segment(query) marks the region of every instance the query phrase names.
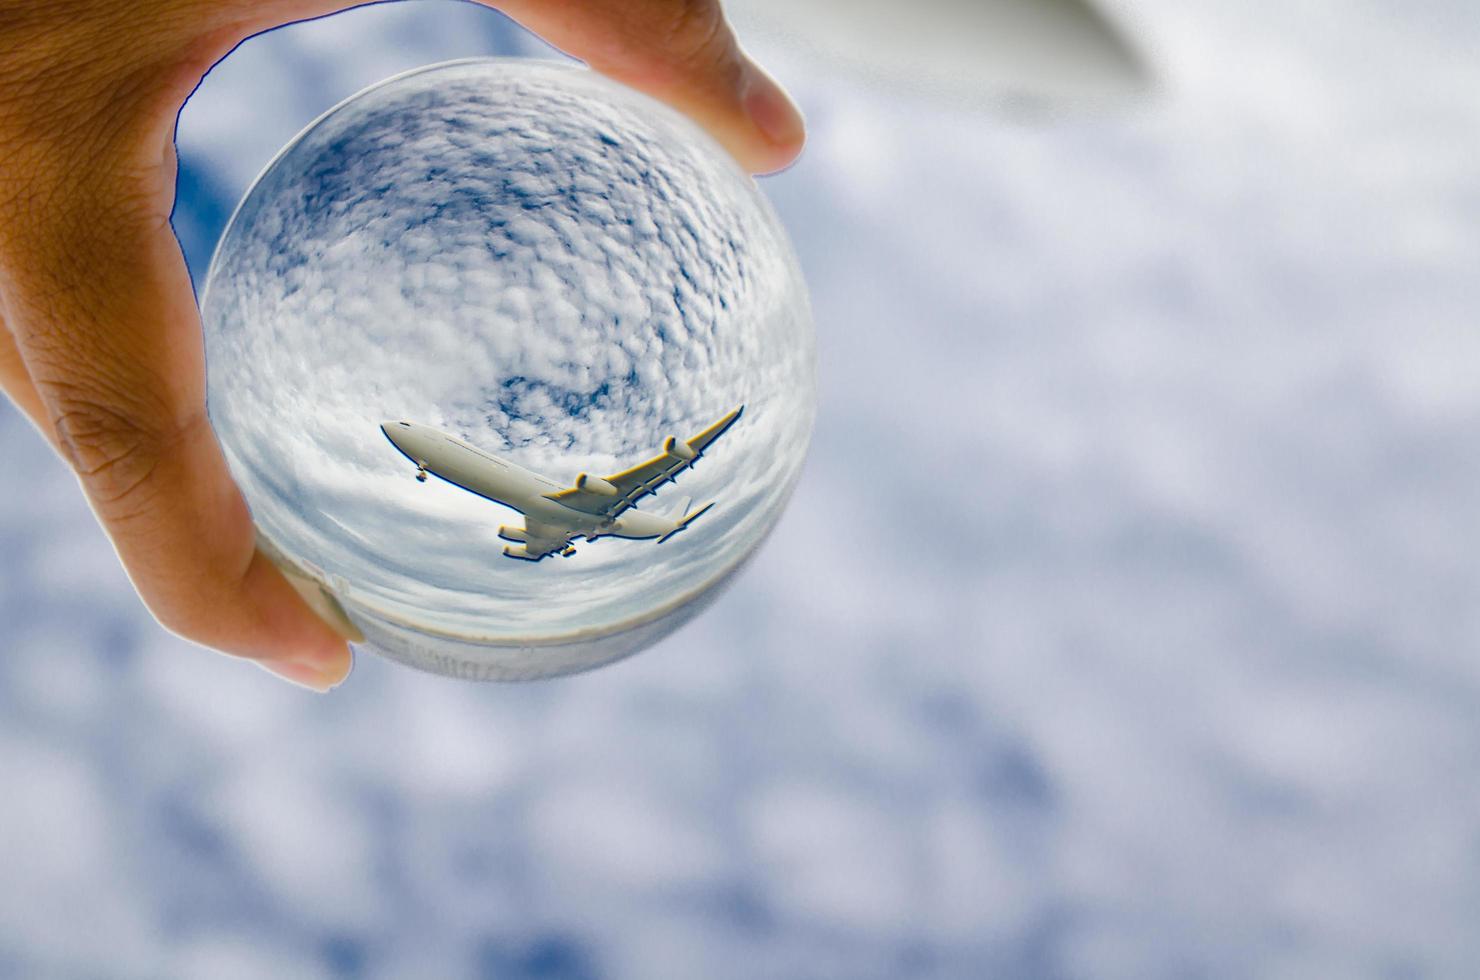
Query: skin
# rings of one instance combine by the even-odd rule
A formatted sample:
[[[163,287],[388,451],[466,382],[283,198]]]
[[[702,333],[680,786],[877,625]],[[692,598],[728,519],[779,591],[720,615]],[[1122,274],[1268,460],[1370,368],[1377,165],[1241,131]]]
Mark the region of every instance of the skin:
[[[169,223],[175,188],[174,123],[186,98],[208,68],[248,36],[286,23],[336,12],[355,4],[293,0],[9,0],[0,5],[0,386],[73,470],[142,599],[163,627],[191,641],[250,660],[295,683],[323,692],[345,679],[352,661],[344,636],[320,617],[258,548],[250,516],[206,417],[202,329],[186,266]],[[740,51],[716,0],[501,0],[496,7],[600,72],[664,100],[706,127],[752,172],[776,171],[796,158],[804,138],[801,117],[777,85]]]

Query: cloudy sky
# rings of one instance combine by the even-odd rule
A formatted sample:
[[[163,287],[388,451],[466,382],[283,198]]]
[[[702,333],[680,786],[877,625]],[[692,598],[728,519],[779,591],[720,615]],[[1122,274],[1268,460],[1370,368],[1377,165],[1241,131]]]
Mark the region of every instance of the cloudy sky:
[[[820,402],[813,449],[792,505],[754,563],[706,615],[642,656],[573,680],[522,686],[469,686],[366,658],[343,690],[321,699],[168,638],[147,619],[68,477],[14,412],[0,413],[4,642],[0,691],[0,976],[1032,978],[1469,977],[1479,968],[1480,698],[1479,426],[1480,12],[1455,2],[1137,0],[1113,5],[1158,69],[1158,97],[1117,113],[1016,120],[940,107],[864,85],[780,48],[756,52],[797,91],[813,127],[807,157],[764,187],[794,240],[811,289],[819,338]],[[425,4],[380,7],[255,41],[219,68],[182,119],[179,230],[198,272],[237,198],[275,151],[316,114],[366,84],[430,60],[538,49],[481,10]]]

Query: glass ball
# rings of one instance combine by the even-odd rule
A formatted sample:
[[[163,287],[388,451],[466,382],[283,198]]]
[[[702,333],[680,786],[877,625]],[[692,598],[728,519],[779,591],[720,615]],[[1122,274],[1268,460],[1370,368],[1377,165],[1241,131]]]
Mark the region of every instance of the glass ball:
[[[285,148],[251,187],[219,244],[203,295],[211,419],[268,551],[293,576],[311,581],[365,637],[363,647],[423,669],[470,679],[529,679],[586,670],[645,648],[691,617],[735,574],[777,521],[801,471],[816,407],[815,343],[805,283],[783,228],[755,183],[704,131],[669,108],[582,68],[529,60],[472,60],[422,68],[364,90],[321,117]]]

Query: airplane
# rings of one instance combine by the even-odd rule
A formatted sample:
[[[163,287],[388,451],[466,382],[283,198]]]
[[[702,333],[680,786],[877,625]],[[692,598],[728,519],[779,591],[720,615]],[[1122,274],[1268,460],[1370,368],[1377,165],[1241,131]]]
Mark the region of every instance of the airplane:
[[[406,421],[385,422],[380,428],[392,445],[416,465],[416,480],[425,483],[429,474],[482,497],[518,511],[525,516],[524,527],[500,526],[499,537],[514,544],[504,547],[504,556],[536,563],[553,554],[568,558],[577,553],[572,542],[581,537],[590,542],[606,537],[667,542],[714,506],[714,501],[690,513],[691,500],[685,500],[673,516],[665,517],[633,509],[636,503],[693,466],[707,449],[740,418],[745,408],[742,404],[689,440],[668,436],[659,455],[621,472],[604,478],[581,472],[569,488],[429,426]]]

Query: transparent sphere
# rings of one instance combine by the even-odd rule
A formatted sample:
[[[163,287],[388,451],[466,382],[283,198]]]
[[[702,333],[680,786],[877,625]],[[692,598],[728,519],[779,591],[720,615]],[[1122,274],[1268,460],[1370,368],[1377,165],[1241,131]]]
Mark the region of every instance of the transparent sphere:
[[[639,650],[683,623],[732,576],[777,521],[802,467],[816,404],[814,338],[805,286],[785,233],[755,183],[698,127],[664,106],[585,70],[543,62],[483,60],[434,65],[360,92],[315,122],[275,159],[242,201],[214,257],[203,299],[211,418],[269,552],[294,574],[313,580],[366,637],[365,647],[422,668],[471,679],[521,679],[585,670]],[[509,556],[551,549],[541,561]]]

